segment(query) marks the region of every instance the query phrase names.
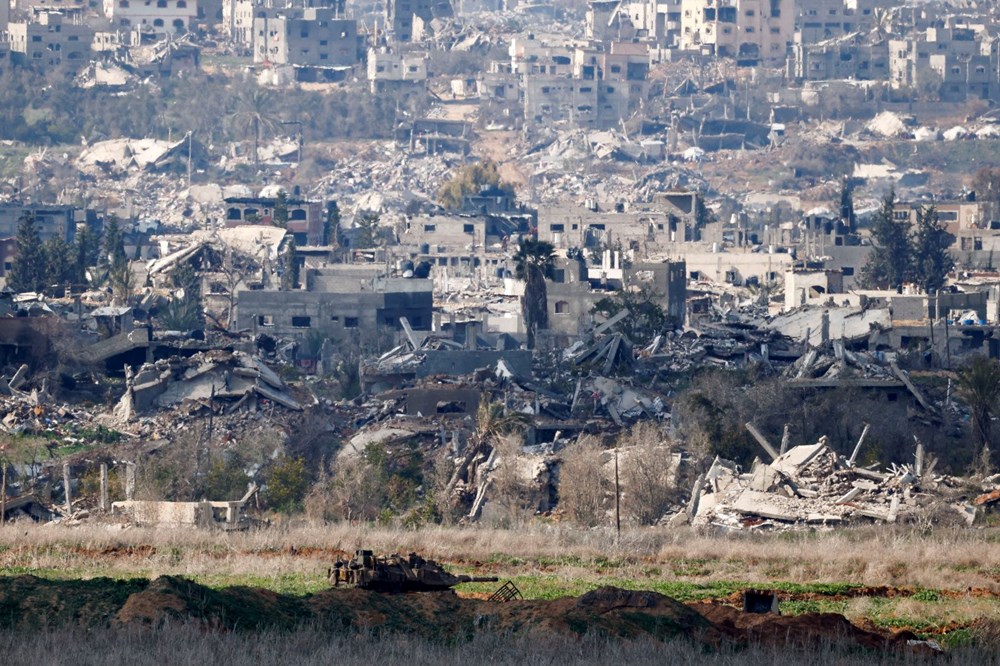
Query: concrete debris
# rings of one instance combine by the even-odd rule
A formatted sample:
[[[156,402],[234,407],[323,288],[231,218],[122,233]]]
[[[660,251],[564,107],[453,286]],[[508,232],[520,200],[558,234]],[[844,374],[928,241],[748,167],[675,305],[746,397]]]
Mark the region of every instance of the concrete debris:
[[[912,465],[891,465],[885,472],[853,467],[848,460],[832,451],[823,437],[817,444],[794,446],[769,464],[757,460],[749,472],[741,474],[735,464],[716,459],[700,484],[700,494],[691,501],[697,507],[692,514],[691,524],[697,526],[713,526],[725,529],[803,529],[871,521],[886,523],[921,520],[942,509],[956,522],[969,523],[975,518],[975,503],[952,501],[961,494],[960,484],[947,477],[920,477]],[[947,519],[937,515],[936,520]]]
[[[107,172],[127,172],[135,169],[140,170],[163,168],[182,154],[186,160],[187,151],[181,149],[189,143],[184,139],[174,142],[151,139],[115,139],[96,143],[84,149],[77,161],[81,169],[95,169]]]
[[[258,358],[239,352],[212,351],[199,353],[189,357],[177,357],[143,365],[133,375],[130,370],[126,375],[126,390],[115,413],[126,420],[159,408],[179,408],[189,413],[201,409],[225,412],[240,408],[256,410],[259,402],[272,402],[295,411],[301,411],[304,407],[289,394],[280,378]]]

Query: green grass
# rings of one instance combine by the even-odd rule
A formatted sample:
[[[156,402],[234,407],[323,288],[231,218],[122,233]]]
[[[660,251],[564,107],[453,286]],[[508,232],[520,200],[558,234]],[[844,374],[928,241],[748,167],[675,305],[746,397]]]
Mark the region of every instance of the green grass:
[[[804,601],[792,600],[790,601],[779,602],[779,609],[782,615],[798,615],[808,613],[833,613],[844,614],[847,609],[847,601],[811,601],[813,600]]]
[[[585,580],[548,574],[524,574],[509,577],[527,599],[552,599],[580,595],[606,585],[635,590],[651,590],[681,601],[693,601],[724,598],[749,588],[771,590],[795,594],[808,593],[830,595],[844,594],[861,586],[847,583],[827,583],[801,584],[780,582],[754,583],[743,581],[715,581],[703,583],[645,578],[606,577],[599,580]],[[490,583],[463,584],[459,589],[478,593],[494,591],[498,584]],[[461,573],[475,573],[470,569],[465,569]],[[501,582],[508,578],[501,575]]]
[[[197,575],[190,577],[194,582],[213,589],[220,589],[239,586],[268,589],[277,593],[292,596],[304,596],[317,593],[330,587],[326,576],[312,576],[295,573],[272,576],[244,575],[230,575],[226,574],[212,575]]]

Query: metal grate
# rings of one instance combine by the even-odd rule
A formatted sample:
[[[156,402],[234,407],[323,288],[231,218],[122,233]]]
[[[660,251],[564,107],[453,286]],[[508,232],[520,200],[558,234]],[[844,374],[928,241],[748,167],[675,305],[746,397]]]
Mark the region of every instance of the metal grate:
[[[503,585],[489,598],[489,601],[501,603],[516,599],[523,599],[522,595],[518,589],[512,581],[508,581]]]

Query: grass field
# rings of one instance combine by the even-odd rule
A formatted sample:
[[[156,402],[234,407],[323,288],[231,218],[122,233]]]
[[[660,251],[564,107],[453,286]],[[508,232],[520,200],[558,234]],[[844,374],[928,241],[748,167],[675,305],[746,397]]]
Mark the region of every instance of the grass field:
[[[780,590],[782,613],[837,612],[858,623],[882,629],[906,629],[956,645],[968,641],[970,625],[1000,621],[1000,530],[947,530],[926,532],[889,528],[817,533],[711,536],[684,530],[651,529],[624,532],[618,541],[610,531],[574,529],[557,525],[511,530],[432,528],[410,531],[342,524],[321,527],[279,526],[259,531],[231,533],[92,525],[73,527],[7,526],[0,528],[0,575],[30,574],[52,579],[154,577],[167,574],[185,576],[210,587],[252,586],[300,596],[325,589],[327,569],[338,554],[364,547],[380,552],[416,552],[449,564],[454,571],[495,575],[513,581],[527,598],[546,599],[582,594],[603,585],[653,590],[682,601],[735,600],[745,587]],[[460,594],[481,595],[493,591],[495,584],[461,585]]]

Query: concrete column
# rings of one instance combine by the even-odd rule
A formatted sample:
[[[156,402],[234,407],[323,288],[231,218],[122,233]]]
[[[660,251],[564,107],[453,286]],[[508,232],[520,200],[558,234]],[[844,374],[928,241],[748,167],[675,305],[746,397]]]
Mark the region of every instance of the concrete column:
[[[110,507],[109,499],[108,476],[108,467],[107,463],[102,463],[100,466],[100,510],[103,512],[107,512]]]
[[[136,464],[133,462],[127,462],[125,470],[126,475],[125,482],[125,496],[127,501],[131,501],[134,500],[134,496],[136,477]]]
[[[67,515],[72,514],[72,494],[70,482],[70,466],[68,462],[63,462],[63,479],[65,499],[65,507]]]

